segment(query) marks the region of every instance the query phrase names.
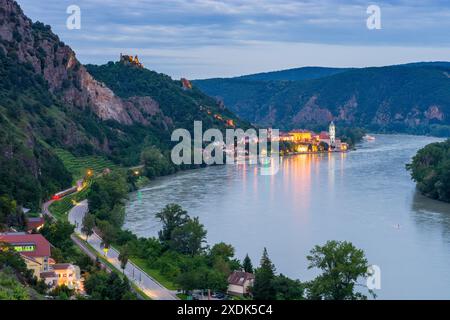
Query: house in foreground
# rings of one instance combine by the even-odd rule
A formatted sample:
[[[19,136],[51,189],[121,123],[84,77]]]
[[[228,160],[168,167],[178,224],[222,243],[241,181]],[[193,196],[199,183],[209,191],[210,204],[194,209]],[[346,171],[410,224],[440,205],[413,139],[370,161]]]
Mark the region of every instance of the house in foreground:
[[[39,279],[41,279],[41,273],[49,271],[50,262],[51,250],[50,243],[40,234],[30,234],[23,232],[16,232],[14,233],[0,233],[0,243],[4,243],[10,246],[14,250],[20,254],[26,264],[28,270],[32,270],[34,275]]]
[[[20,254],[28,269],[32,271],[35,277],[39,280],[44,280],[47,285],[51,288],[56,286],[65,285],[72,289],[78,290],[82,290],[82,285],[81,281],[80,270],[78,266],[67,263],[57,264],[51,257],[51,246],[45,237],[40,234],[31,234],[23,232],[15,232],[13,233],[0,233],[0,243],[3,243]]]
[[[80,273],[80,269],[78,266],[68,263],[62,263],[60,264],[55,264],[51,266],[52,270],[57,274],[58,279],[57,283],[59,286],[64,285],[72,289],[80,289],[80,281],[81,277]]]
[[[250,293],[249,288],[253,286],[254,280],[255,278],[253,274],[251,273],[246,272],[242,271],[233,271],[228,278],[228,291],[227,289],[228,294],[235,295],[240,295],[242,296]]]

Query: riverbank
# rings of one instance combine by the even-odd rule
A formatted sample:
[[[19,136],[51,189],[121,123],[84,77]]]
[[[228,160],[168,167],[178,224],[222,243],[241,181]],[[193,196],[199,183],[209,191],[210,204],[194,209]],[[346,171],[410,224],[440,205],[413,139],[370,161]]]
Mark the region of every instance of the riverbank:
[[[107,261],[110,266],[117,270],[122,270],[124,275],[129,279],[129,281],[142,291],[147,296],[154,300],[177,300],[176,295],[167,289],[146,273],[130,259],[123,270],[121,267],[121,262],[119,259],[120,252],[111,246],[105,253],[103,244],[104,242],[97,233],[94,232],[87,240],[82,238],[83,234],[82,231],[83,219],[88,212],[89,211],[87,201],[82,201],[69,212],[67,220],[76,226],[75,231],[79,239],[83,241],[90,249],[94,251],[96,255]]]
[[[439,142],[430,144],[419,150],[410,163],[406,165],[407,170],[409,170],[412,178],[416,183],[418,188],[422,194],[432,199],[438,200],[449,203],[450,201],[450,139],[444,142]]]
[[[273,176],[260,176],[255,165],[217,166],[156,179],[138,193],[132,193],[126,205],[126,215],[124,229],[143,237],[156,236],[161,224],[154,218],[154,213],[159,211],[168,203],[176,201],[189,212],[199,217],[208,230],[208,242],[213,243],[223,241],[235,245],[237,257],[243,258],[248,252],[253,261],[258,261],[261,248],[266,245],[278,270],[290,277],[305,280],[314,278],[315,272],[307,269],[305,257],[314,245],[321,244],[330,239],[346,239],[365,250],[370,262],[380,266],[383,274],[381,290],[376,292],[380,298],[446,298],[447,289],[441,280],[450,281],[449,275],[444,272],[450,262],[450,229],[450,207],[437,204],[416,194],[415,187],[404,167],[418,150],[429,143],[442,140],[430,137],[401,135],[376,135],[376,141],[359,143],[356,150],[342,155],[333,153],[329,156],[318,157],[303,155],[284,157],[279,172]],[[430,271],[428,276],[418,280],[416,287],[412,285],[404,270],[416,279],[422,276],[425,269]]]

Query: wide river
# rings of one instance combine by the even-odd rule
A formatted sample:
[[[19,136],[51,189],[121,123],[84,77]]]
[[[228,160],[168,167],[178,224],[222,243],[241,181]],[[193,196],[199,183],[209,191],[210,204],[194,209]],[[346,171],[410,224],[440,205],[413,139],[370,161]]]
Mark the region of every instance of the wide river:
[[[187,210],[191,216],[198,216],[207,229],[209,243],[225,242],[233,245],[236,250],[236,256],[241,259],[248,253],[254,264],[258,264],[263,248],[267,247],[269,255],[280,273],[305,281],[313,278],[318,271],[307,269],[307,255],[314,245],[323,244],[328,240],[347,240],[365,251],[369,263],[379,266],[381,270],[381,289],[375,291],[380,299],[450,299],[450,205],[425,198],[417,193],[405,166],[418,149],[439,139],[427,137],[400,135],[376,135],[376,141],[362,143],[356,150],[346,154],[298,155],[283,158],[279,172],[272,176],[260,175],[257,167],[250,165],[225,165],[190,171],[156,180],[138,193],[132,194],[128,203],[125,227],[140,236],[156,236],[160,225],[153,215],[169,203],[177,203]]]

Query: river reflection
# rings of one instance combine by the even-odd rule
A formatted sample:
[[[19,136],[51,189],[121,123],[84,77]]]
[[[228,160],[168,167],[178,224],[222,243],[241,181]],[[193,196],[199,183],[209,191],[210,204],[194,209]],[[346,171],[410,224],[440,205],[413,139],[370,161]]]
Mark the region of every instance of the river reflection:
[[[273,176],[260,176],[258,167],[253,165],[220,166],[186,172],[156,180],[141,191],[141,201],[133,193],[127,207],[126,227],[140,236],[155,236],[160,227],[153,215],[169,203],[179,203],[193,216],[198,216],[208,231],[208,242],[213,243],[223,241],[233,245],[240,259],[248,252],[255,265],[259,260],[263,247],[267,247],[270,255],[279,272],[303,280],[308,280],[315,276],[314,270],[307,270],[306,255],[315,244],[322,244],[331,239],[352,241],[356,246],[365,250],[370,263],[380,266],[382,274],[382,289],[376,292],[380,298],[450,298],[450,231],[450,206],[418,195],[405,167],[417,150],[427,144],[438,140],[434,138],[400,135],[376,135],[376,141],[364,143],[355,151],[345,154],[300,155],[282,158],[279,173]]]

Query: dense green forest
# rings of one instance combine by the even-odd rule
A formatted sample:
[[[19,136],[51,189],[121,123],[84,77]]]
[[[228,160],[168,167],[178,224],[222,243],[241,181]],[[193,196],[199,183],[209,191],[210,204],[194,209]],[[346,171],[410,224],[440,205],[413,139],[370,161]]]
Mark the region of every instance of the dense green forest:
[[[136,96],[148,96],[157,101],[164,115],[172,119],[174,128],[180,128],[191,129],[195,120],[203,122],[203,127],[207,129],[212,127],[222,129],[226,127],[223,121],[218,120],[211,115],[218,114],[225,119],[233,119],[238,127],[248,127],[248,124],[241,121],[230,111],[214,99],[204,94],[194,86],[192,89],[186,90],[182,88],[181,81],[172,80],[169,76],[143,68],[131,67],[120,62],[110,62],[102,66],[87,65],[87,70],[98,80],[104,83],[110,88],[119,96],[123,98],[128,98]],[[210,115],[207,111],[211,111]]]
[[[419,63],[415,64],[374,68],[343,69],[336,73],[326,74],[319,72],[308,75],[301,69],[295,73],[297,69],[265,74],[233,78],[200,80],[193,82],[205,93],[222,99],[229,108],[243,118],[255,124],[270,125],[286,130],[301,127],[308,128],[312,126],[329,123],[332,116],[338,126],[356,126],[379,132],[397,132],[421,134],[429,134],[432,130],[434,134],[447,134],[449,129],[450,109],[450,63]],[[296,77],[301,79],[304,75],[303,81],[291,81]],[[442,126],[432,128],[432,124]]]
[[[431,198],[447,202],[450,202],[450,140],[439,143],[433,143],[428,145],[419,151],[414,157],[411,163],[407,165],[407,169],[410,171],[412,179],[417,182],[418,189],[425,195]]]

